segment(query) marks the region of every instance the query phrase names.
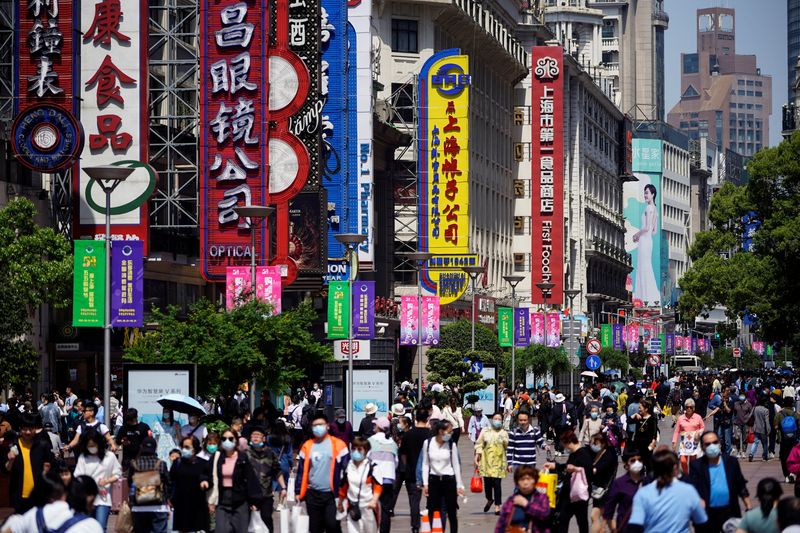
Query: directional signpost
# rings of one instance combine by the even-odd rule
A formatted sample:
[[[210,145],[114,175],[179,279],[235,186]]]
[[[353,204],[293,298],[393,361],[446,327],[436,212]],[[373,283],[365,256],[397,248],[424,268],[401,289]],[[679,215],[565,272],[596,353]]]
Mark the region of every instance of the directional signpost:
[[[658,337],[651,337],[649,341],[648,350],[648,354],[661,354],[661,339]]]
[[[598,369],[601,365],[601,359],[596,355],[591,355],[586,358],[586,366],[589,370],[594,371]]]

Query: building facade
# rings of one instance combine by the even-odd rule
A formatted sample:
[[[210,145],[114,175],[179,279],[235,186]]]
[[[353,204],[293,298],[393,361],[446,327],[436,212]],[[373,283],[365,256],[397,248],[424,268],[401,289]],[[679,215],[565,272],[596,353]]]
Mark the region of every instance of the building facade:
[[[668,122],[686,133],[692,139],[707,137],[713,142],[749,157],[769,143],[769,118],[772,106],[772,78],[764,75],[758,67],[756,55],[741,55],[736,53],[735,10],[725,8],[710,8],[697,10],[697,49],[695,53],[681,54],[681,99],[668,114]]]
[[[796,65],[800,54],[800,0],[787,0],[787,72],[788,88],[787,97],[789,102],[793,102],[795,98]]]

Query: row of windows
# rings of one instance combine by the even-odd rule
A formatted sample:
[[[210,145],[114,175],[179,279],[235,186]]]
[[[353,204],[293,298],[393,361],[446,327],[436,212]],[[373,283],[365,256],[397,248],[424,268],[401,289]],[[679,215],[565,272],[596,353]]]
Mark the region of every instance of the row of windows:
[[[734,129],[730,129],[730,140],[748,141],[752,142],[753,140],[760,142],[762,141],[762,131],[760,130],[752,131],[754,130]]]
[[[665,198],[676,198],[688,202],[690,191],[690,186],[665,177],[662,181],[662,187]]]
[[[739,89],[735,91],[731,91],[731,95],[755,97],[762,97],[764,92],[760,91],[746,90]]]
[[[763,111],[763,105],[761,104],[744,103],[730,102],[729,107],[732,109],[754,109],[759,111]]]
[[[740,86],[749,86],[762,87],[763,85],[763,81],[738,79],[736,83]]]
[[[740,154],[746,156],[751,156],[762,149],[762,143],[740,142],[733,142],[733,139],[729,144],[729,148],[734,151]]]

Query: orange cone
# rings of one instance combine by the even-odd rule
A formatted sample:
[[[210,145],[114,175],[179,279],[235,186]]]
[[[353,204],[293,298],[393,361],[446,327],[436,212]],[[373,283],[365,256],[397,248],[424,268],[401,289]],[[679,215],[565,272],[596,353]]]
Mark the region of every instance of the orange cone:
[[[434,512],[432,528],[430,533],[443,533],[443,527],[441,518],[439,510]]]
[[[427,512],[422,512],[421,515],[420,533],[432,533],[431,526]]]

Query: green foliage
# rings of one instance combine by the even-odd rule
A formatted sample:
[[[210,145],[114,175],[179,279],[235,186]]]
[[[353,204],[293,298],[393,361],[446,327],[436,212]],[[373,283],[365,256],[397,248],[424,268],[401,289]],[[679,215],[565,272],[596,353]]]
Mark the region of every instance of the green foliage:
[[[427,376],[428,382],[439,382],[452,388],[458,388],[460,394],[464,395],[481,390],[494,383],[496,380],[484,380],[481,374],[471,371],[471,362],[479,361],[483,363],[494,362],[490,353],[480,351],[463,353],[453,349],[434,348],[427,351],[428,362],[426,368],[428,372]],[[465,362],[463,358],[467,358],[469,362]]]
[[[310,332],[310,327],[315,315],[312,308],[305,304],[276,316],[271,316],[269,306],[258,302],[247,302],[228,312],[220,309],[204,298],[192,305],[185,320],[180,318],[178,308],[172,307],[165,312],[154,308],[151,320],[158,324],[158,329],[148,332],[126,349],[125,358],[130,361],[145,363],[167,362],[172,363],[194,363],[198,365],[198,381],[200,389],[214,393],[231,391],[255,374],[259,387],[271,390],[281,390],[291,383],[305,377],[307,369],[332,358],[329,348],[315,341]]]
[[[69,240],[49,228],[40,227],[35,223],[36,209],[32,202],[22,197],[11,201],[0,213],[0,362],[0,387],[21,388],[39,378],[39,354],[27,337],[32,331],[32,319],[37,308],[44,303],[59,308],[69,305],[72,274],[72,259]]]
[[[562,357],[564,354],[560,349],[550,348],[538,344],[532,345],[516,351],[516,373],[517,381],[523,381],[529,368],[534,375],[534,380],[550,371],[558,372],[562,369],[563,363]],[[503,369],[503,375],[507,377],[510,383],[511,367],[511,356],[509,355]]]
[[[624,376],[627,372],[630,364],[630,360],[627,354],[621,351],[608,347],[603,347],[598,355],[601,360],[603,368],[607,370],[616,369],[621,371]]]
[[[683,292],[679,302],[680,310],[686,319],[705,315],[717,305],[725,306],[731,321],[743,317],[746,311],[758,317],[757,333],[763,338],[792,346],[800,345],[800,298],[800,279],[794,270],[800,259],[800,132],[775,147],[759,151],[747,166],[751,179],[746,186],[725,185],[713,196],[709,212],[712,229],[698,234],[690,250],[693,265],[680,281]],[[761,225],[753,237],[753,252],[741,251],[741,237],[745,231],[742,217],[751,211],[756,213]],[[725,331],[725,337],[730,339],[730,332]]]
[[[441,336],[439,346],[440,349],[452,349],[464,354],[471,351],[471,323],[467,320],[460,320],[452,324],[446,326],[441,329]],[[503,354],[496,333],[484,325],[476,322],[475,327],[475,345],[476,351],[485,351],[492,355],[493,360]]]

